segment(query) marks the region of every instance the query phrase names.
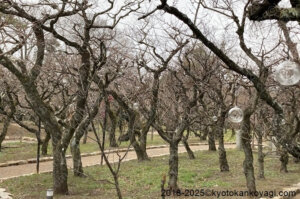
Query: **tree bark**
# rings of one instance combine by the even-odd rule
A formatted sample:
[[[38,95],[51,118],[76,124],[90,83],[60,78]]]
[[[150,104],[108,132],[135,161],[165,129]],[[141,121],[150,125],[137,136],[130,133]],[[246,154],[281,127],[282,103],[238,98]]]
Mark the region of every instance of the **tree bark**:
[[[259,168],[258,173],[258,177],[259,179],[263,179],[265,178],[264,173],[264,156],[265,156],[263,152],[263,148],[262,141],[263,141],[261,131],[258,135],[258,167],[259,165],[258,170]]]
[[[6,116],[4,120],[4,123],[2,131],[0,135],[0,152],[2,148],[2,144],[7,134],[9,125],[11,120],[11,117],[10,116]]]
[[[208,139],[209,151],[216,151],[217,149],[216,150],[215,138],[214,131],[212,131],[210,130],[208,134]]]
[[[135,116],[134,116],[130,119],[128,127],[128,133],[130,142],[132,145],[134,149],[137,156],[138,161],[143,161],[150,160],[146,151],[146,144],[147,134],[145,134],[141,133],[139,139],[139,143],[136,139],[136,134],[138,133],[135,129],[134,123],[135,121]]]
[[[287,165],[289,160],[289,156],[286,150],[282,148],[280,152],[280,157],[281,165],[280,172],[286,173],[288,172]]]
[[[0,134],[0,150],[1,152],[2,144],[7,134],[9,125],[10,125],[11,120],[13,117],[16,111],[16,105],[13,98],[11,92],[10,94],[10,89],[7,83],[5,83],[6,88],[7,92],[6,93],[8,97],[9,101],[9,105],[10,111],[4,118],[4,122],[2,132]]]
[[[135,141],[133,142],[132,143],[132,144],[136,153],[138,161],[141,161],[150,160],[145,149],[144,151],[139,144]]]
[[[116,141],[115,134],[115,128],[116,130],[115,126],[113,127],[111,127],[109,134],[109,141],[110,147],[118,147],[118,145]]]
[[[72,139],[71,145],[70,145],[73,161],[73,166],[74,176],[83,177],[85,177],[82,165],[80,147],[80,141],[81,139],[88,130],[88,128],[92,120],[94,119],[98,112],[100,102],[101,102],[103,97],[102,94],[99,94],[96,101],[93,105],[92,107],[92,111],[88,113],[86,117],[85,116],[76,129],[75,134],[75,135]]]
[[[137,141],[135,137],[136,133],[135,128],[135,117],[136,117],[135,113],[132,113],[129,120],[128,129],[128,133],[130,140],[131,143],[136,153],[138,161],[142,161],[149,160],[149,158],[146,151],[146,135],[141,134],[139,139],[140,143],[140,145]]]
[[[66,160],[65,155],[65,149],[63,149],[60,140],[54,138],[52,139],[53,151],[53,189],[55,194],[68,194],[68,182],[67,184],[68,178],[68,173]]]
[[[81,158],[80,145],[80,139],[79,141],[74,138],[73,138],[70,146],[72,155],[73,163],[74,176],[83,177],[84,175],[82,164]]]
[[[245,174],[248,191],[253,192],[257,191],[256,190],[255,177],[254,172],[253,159],[253,155],[251,145],[251,135],[250,122],[250,118],[253,112],[250,110],[246,109],[244,112],[244,118],[242,123],[241,136],[242,147],[245,155],[245,158],[243,164],[244,174]]]
[[[182,141],[187,152],[190,159],[195,159],[195,156],[188,143],[187,139],[183,137],[182,140]]]
[[[191,128],[187,127],[187,134],[182,136],[182,141],[187,152],[190,159],[195,159],[195,156],[188,143],[188,139],[190,134],[190,129]]]
[[[115,115],[110,115],[114,113],[110,113],[111,111],[112,110],[107,111],[109,112],[110,119],[111,121],[111,125],[109,133],[109,143],[110,147],[118,147],[118,143],[117,145],[115,134],[116,130],[117,120]]]
[[[205,141],[206,140],[208,135],[208,131],[204,131],[201,135],[200,137],[200,141]]]
[[[169,148],[170,152],[169,163],[169,181],[168,186],[169,184],[169,189],[173,190],[177,190],[178,186],[177,184],[178,176],[178,142],[174,141],[171,141],[170,144]]]
[[[122,111],[119,116],[120,117],[118,121],[118,126],[120,134],[119,136],[120,138],[123,134],[123,124]]]
[[[271,20],[275,20],[287,22],[290,21],[299,21],[299,10],[294,8],[296,8],[297,7],[289,8],[283,8],[276,5],[282,0],[265,0],[259,3],[257,2],[254,2],[249,6],[248,11],[249,15],[248,15],[250,20],[256,21]]]
[[[108,115],[110,119],[109,139],[109,143],[110,147],[118,147],[118,146],[115,136],[116,129],[117,123],[117,118],[116,114],[112,111],[108,103],[107,108]]]
[[[51,137],[49,133],[46,133],[46,136],[44,140],[43,139],[42,147],[41,151],[42,149],[42,154],[43,156],[47,155],[48,149],[48,144]]]
[[[143,155],[143,160],[150,160],[148,156],[146,151],[147,149],[147,133],[144,133],[142,132],[139,139],[140,143],[140,147],[142,151]]]
[[[89,130],[86,130],[84,134],[83,140],[82,144],[86,144],[87,143],[88,133]]]
[[[224,144],[224,133],[225,115],[227,113],[224,113],[224,114],[218,121],[216,125],[218,137],[219,144],[218,148],[219,152],[219,157],[220,171],[223,172],[229,171],[229,167],[226,155],[226,152]]]

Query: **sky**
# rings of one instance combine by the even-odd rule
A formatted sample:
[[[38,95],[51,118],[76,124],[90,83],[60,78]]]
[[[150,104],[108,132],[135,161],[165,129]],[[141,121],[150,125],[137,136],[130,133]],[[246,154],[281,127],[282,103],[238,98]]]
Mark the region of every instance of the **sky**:
[[[169,55],[168,51],[174,49],[175,43],[170,39],[166,32],[173,33],[170,29],[175,28],[181,30],[181,37],[187,39],[184,35],[191,35],[191,32],[186,25],[184,25],[172,16],[161,11],[157,11],[146,19],[140,20],[136,19],[143,14],[152,10],[161,2],[158,0],[145,0],[139,13],[130,14],[129,16],[121,20],[117,28],[121,36],[120,38],[124,43],[124,38],[133,43],[133,45],[138,46],[136,42],[141,38],[140,28],[145,26],[147,22],[149,23],[145,29],[149,41],[158,48],[158,52],[165,56]],[[238,37],[235,33],[236,29],[236,25],[228,18],[214,12],[201,8],[198,15],[197,24],[199,28],[211,41],[220,46],[223,41],[225,41],[227,45],[228,53],[238,61],[246,63],[251,61],[241,53]],[[253,52],[257,52],[260,50],[262,42],[265,51],[274,47],[279,40],[279,32],[274,21],[256,22],[247,22],[245,38],[247,44],[251,48]],[[195,6],[188,0],[179,0],[175,1],[168,0],[168,4],[173,5],[191,18],[194,18]],[[106,0],[97,1],[93,0],[94,4],[91,12],[102,10],[109,6]],[[231,1],[234,2],[234,9],[237,15],[241,16],[245,0],[235,1]],[[117,0],[115,5],[116,5],[112,12],[115,13],[118,8],[129,0]],[[280,6],[285,7],[289,6],[288,0],[283,0],[280,4]],[[41,2],[39,0],[24,0],[21,2],[36,3]],[[106,15],[101,16],[101,20],[108,19]],[[293,37],[298,43],[299,39],[295,35]],[[107,24],[111,24],[111,20],[108,20]],[[204,2],[212,2],[211,0],[207,0]],[[51,2],[61,2],[56,0]],[[140,44],[138,48],[143,48]]]

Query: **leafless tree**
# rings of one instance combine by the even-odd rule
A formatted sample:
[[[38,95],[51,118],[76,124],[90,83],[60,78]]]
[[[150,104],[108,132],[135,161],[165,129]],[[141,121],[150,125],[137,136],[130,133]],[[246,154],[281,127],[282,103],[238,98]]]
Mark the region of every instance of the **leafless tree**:
[[[65,156],[66,150],[72,137],[83,120],[87,101],[88,93],[93,75],[105,64],[106,53],[104,47],[103,38],[93,36],[98,32],[93,30],[108,29],[113,29],[121,19],[128,15],[135,10],[139,8],[139,2],[128,2],[120,7],[115,14],[111,15],[111,24],[100,24],[98,19],[114,9],[114,1],[107,1],[106,8],[93,14],[88,14],[89,9],[93,4],[88,1],[77,2],[79,1],[63,1],[55,6],[52,6],[47,3],[30,3],[27,5],[21,2],[1,0],[0,12],[31,24],[36,51],[31,66],[27,66],[24,60],[15,61],[10,57],[21,49],[26,42],[27,38],[21,35],[12,48],[1,49],[0,54],[0,64],[6,68],[17,77],[24,89],[32,108],[41,120],[45,127],[45,130],[51,135],[53,148],[53,188],[55,193],[60,194],[68,194],[67,178],[68,174]],[[81,63],[79,67],[75,69],[77,74],[77,82],[75,102],[75,108],[67,123],[62,124],[56,117],[54,108],[47,102],[43,101],[36,85],[37,80],[41,73],[45,59],[45,32],[48,32],[63,43],[66,48],[66,53],[75,51],[78,55]],[[74,23],[65,29],[61,27],[61,22],[71,16],[75,17],[78,16],[80,23]],[[75,36],[69,37],[72,32]],[[91,41],[96,42],[91,45]],[[93,50],[98,47],[98,51]]]
[[[252,0],[247,2],[251,2],[251,6],[249,6],[248,11],[249,19],[255,21],[271,20],[286,21],[284,22],[291,21],[299,21],[299,10],[300,2],[297,0],[291,0],[287,1],[281,0],[262,0],[264,1],[262,1]],[[292,7],[286,8],[287,7],[282,7],[278,5],[281,2],[286,4],[289,2],[291,6]]]
[[[2,142],[3,142],[7,134],[10,123],[13,119],[14,115],[16,112],[17,100],[15,100],[12,89],[8,83],[4,81],[5,82],[1,82],[4,84],[2,88],[4,87],[4,90],[1,91],[0,102],[0,112],[3,116],[4,117],[3,128],[0,134],[0,152],[2,147]]]
[[[272,107],[276,114],[276,118],[274,121],[275,125],[274,126],[274,132],[276,137],[278,141],[289,153],[298,158],[300,155],[300,147],[298,143],[294,140],[289,139],[285,134],[280,133],[282,128],[281,123],[283,116],[283,110],[280,106],[270,95],[265,85],[255,73],[250,69],[244,68],[240,66],[237,62],[232,59],[220,48],[206,37],[200,29],[193,22],[190,18],[174,6],[170,6],[167,2],[162,0],[160,5],[157,6],[155,10],[162,10],[167,13],[172,15],[182,22],[188,26],[193,33],[193,37],[200,41],[209,49],[219,57],[222,61],[228,68],[228,69],[233,71],[248,78],[252,82],[258,93],[259,97],[267,103],[271,107]],[[245,11],[241,22],[238,18],[239,24],[237,32],[243,33],[243,30],[246,18],[246,13]],[[249,5],[249,2],[244,5],[244,10],[246,10]],[[150,15],[146,15],[140,18],[144,18]],[[150,13],[153,14],[154,12]]]

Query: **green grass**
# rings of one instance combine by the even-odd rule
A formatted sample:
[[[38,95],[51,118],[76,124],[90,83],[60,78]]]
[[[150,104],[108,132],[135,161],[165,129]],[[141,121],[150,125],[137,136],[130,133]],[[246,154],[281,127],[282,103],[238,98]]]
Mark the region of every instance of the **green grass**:
[[[189,160],[186,154],[180,154],[179,159],[179,187],[183,189],[206,189],[208,188],[218,190],[246,190],[244,174],[242,168],[242,162],[244,158],[243,152],[234,150],[228,150],[227,154],[230,167],[230,172],[220,173],[218,163],[218,153],[205,151],[195,153],[197,159],[193,160]],[[160,198],[160,184],[163,175],[167,175],[168,171],[168,156],[154,158],[150,161],[144,162],[131,161],[123,163],[121,167],[120,180],[120,186],[124,198],[142,198]],[[93,177],[83,178],[73,177],[71,170],[69,173],[69,186],[70,196],[58,196],[54,198],[76,198],[80,199],[89,198],[116,198],[116,193],[113,185],[106,183],[102,180],[112,180],[110,173],[105,166],[92,166],[84,169],[86,174]],[[52,186],[51,174],[41,174],[7,180],[2,183],[1,187],[7,188],[8,191],[14,195],[14,198],[44,198],[46,190]],[[269,158],[265,160],[266,180],[256,180],[258,190],[279,190],[300,181],[300,169],[299,164],[289,163],[289,173],[285,174],[279,173],[280,163],[278,158]],[[255,153],[255,161],[258,160]]]
[[[5,147],[9,147],[7,148],[3,148],[1,152],[0,153],[0,163],[9,161],[16,160],[26,159],[33,158],[36,153],[36,144],[32,144],[26,143],[22,142],[24,143],[6,143],[1,146]]]
[[[227,129],[226,133],[224,133],[224,141],[227,142],[235,142],[236,141],[236,137],[234,133],[234,136],[231,129]]]

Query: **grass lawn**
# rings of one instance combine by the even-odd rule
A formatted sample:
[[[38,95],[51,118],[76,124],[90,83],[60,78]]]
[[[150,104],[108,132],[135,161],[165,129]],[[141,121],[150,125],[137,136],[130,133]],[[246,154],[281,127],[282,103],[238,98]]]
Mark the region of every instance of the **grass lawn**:
[[[182,189],[194,189],[235,190],[246,190],[244,174],[242,168],[242,163],[244,156],[242,151],[232,150],[227,151],[230,168],[230,172],[220,173],[218,163],[218,152],[213,152],[203,151],[195,153],[197,159],[193,160],[189,160],[186,153],[180,155],[179,159],[180,163],[179,168],[179,187]],[[160,184],[163,175],[168,173],[168,156],[154,158],[148,162],[129,161],[122,164],[120,176],[120,185],[122,192],[124,198],[147,198],[151,199],[156,198],[160,198]],[[113,185],[100,181],[107,179],[112,180],[109,170],[104,166],[92,166],[84,169],[87,174],[93,177],[83,178],[73,177],[71,170],[69,173],[69,186],[70,196],[58,196],[54,198],[76,198],[80,199],[89,198],[100,198],[107,199],[116,198],[116,193]],[[2,183],[1,187],[7,188],[8,192],[12,193],[15,198],[44,198],[46,189],[51,188],[52,181],[51,174],[41,174],[7,180]],[[269,191],[273,190],[280,191],[284,187],[300,182],[300,165],[291,162],[288,167],[290,172],[285,174],[279,173],[280,163],[278,158],[269,158],[265,160],[266,180],[256,180],[258,190]],[[255,161],[258,159],[255,153]]]

